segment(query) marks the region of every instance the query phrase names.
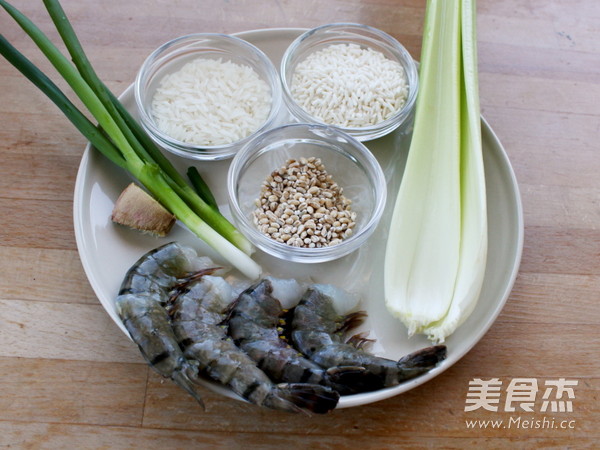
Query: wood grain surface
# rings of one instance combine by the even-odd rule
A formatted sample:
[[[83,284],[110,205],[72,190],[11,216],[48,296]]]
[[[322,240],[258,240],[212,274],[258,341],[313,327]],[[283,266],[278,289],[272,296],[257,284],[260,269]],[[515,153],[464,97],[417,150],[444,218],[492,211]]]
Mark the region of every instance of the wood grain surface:
[[[525,240],[521,268],[511,295],[498,320],[475,348],[451,368],[429,382],[402,395],[362,407],[335,411],[324,417],[307,417],[267,411],[205,391],[206,411],[202,411],[188,395],[150,370],[133,344],[127,340],[101,307],[83,272],[75,242],[72,212],[75,177],[86,142],[58,110],[4,59],[0,63],[0,448],[434,448],[598,448],[600,417],[600,176],[600,9],[596,0],[479,0],[478,7],[480,88],[482,112],[505,147],[518,179],[524,208]],[[420,56],[425,0],[262,0],[146,0],[61,1],[99,75],[116,94],[130,85],[147,54],[166,41],[184,34],[207,31],[228,33],[271,27],[311,27],[330,22],[358,22],[374,26],[398,38],[416,59]],[[561,378],[578,381],[572,412],[464,411],[470,380],[498,378],[506,385],[517,378],[535,379],[540,383]],[[10,18],[1,10],[0,29],[3,35],[45,70],[53,70]],[[41,1],[12,1],[54,39],[58,37]],[[553,420],[556,426],[468,426],[467,421],[503,420],[504,425],[517,416],[532,421]]]

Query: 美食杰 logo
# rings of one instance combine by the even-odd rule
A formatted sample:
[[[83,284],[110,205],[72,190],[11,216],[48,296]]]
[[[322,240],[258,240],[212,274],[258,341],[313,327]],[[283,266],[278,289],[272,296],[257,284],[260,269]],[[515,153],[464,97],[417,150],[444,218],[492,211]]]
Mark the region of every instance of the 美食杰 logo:
[[[466,420],[467,428],[522,428],[571,429],[575,428],[575,420],[567,420],[563,414],[572,413],[574,409],[575,389],[578,385],[578,380],[569,380],[564,378],[552,379],[540,381],[536,378],[514,378],[506,382],[498,378],[483,379],[479,378],[470,379],[464,408],[465,412],[483,411],[513,413],[507,420],[503,417],[496,420]],[[537,417],[530,415],[523,415],[523,413],[541,413],[544,417]],[[548,417],[549,412],[560,417]],[[518,413],[522,415],[513,415]]]

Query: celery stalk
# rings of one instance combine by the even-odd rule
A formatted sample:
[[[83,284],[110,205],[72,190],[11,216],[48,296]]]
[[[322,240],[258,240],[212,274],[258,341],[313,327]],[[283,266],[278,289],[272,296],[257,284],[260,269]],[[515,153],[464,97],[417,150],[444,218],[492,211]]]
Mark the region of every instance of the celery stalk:
[[[477,67],[475,0],[428,0],[421,63],[420,93],[417,100],[414,131],[404,175],[393,214],[390,235],[387,245],[384,279],[386,304],[389,310],[406,324],[409,334],[424,333],[434,342],[443,342],[472,312],[479,297],[485,273],[488,243],[485,177],[483,164]]]
[[[428,0],[420,68],[420,88],[416,104],[414,129],[406,165],[392,217],[385,258],[384,281],[385,300],[388,310],[407,326],[409,335],[419,332],[430,324],[443,318],[449,309],[459,264],[460,221],[460,4],[457,0]]]
[[[462,221],[459,271],[451,305],[447,315],[441,320],[423,330],[433,342],[444,342],[446,336],[450,335],[471,314],[478,300],[483,282],[486,265],[488,238],[487,231],[487,211],[485,178],[482,153],[480,111],[477,69],[476,19],[475,0],[463,0],[462,14],[462,40],[463,80],[461,94],[461,212]]]

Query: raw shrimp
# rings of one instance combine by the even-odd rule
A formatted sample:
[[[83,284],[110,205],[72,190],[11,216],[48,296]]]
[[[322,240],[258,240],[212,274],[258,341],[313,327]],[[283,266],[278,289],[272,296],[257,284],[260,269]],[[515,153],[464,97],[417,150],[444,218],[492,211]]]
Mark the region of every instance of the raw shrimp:
[[[295,308],[291,326],[291,338],[296,348],[313,361],[323,368],[342,365],[363,366],[371,376],[364,378],[365,382],[361,390],[365,392],[396,385],[403,381],[417,376],[435,367],[446,355],[446,347],[441,345],[424,348],[408,355],[397,361],[375,356],[366,352],[361,348],[367,340],[361,335],[357,335],[344,343],[344,334],[363,320],[364,313],[354,313],[344,316],[340,315],[335,311],[331,297],[314,287],[309,288]]]
[[[205,276],[218,270],[208,258],[199,258],[193,249],[174,243],[169,243],[146,253],[130,269],[124,278],[116,303],[117,311],[133,340],[138,346],[151,367],[165,377],[171,378],[201,403],[200,397],[196,389],[199,374],[203,373],[229,386],[232,390],[253,403],[280,410],[324,413],[336,407],[339,397],[338,393],[322,386],[303,384],[274,385],[264,373],[238,348],[227,338],[225,329],[219,325],[224,317],[222,309],[237,296],[233,289],[223,278]]]
[[[301,383],[281,384],[275,385],[264,372],[257,367],[256,363],[235,345],[231,338],[227,336],[225,328],[221,323],[225,317],[223,311],[231,299],[231,287],[220,277],[207,276],[187,286],[180,286],[178,293],[172,297],[170,307],[173,330],[186,358],[198,361],[201,372],[229,387],[236,393],[252,403],[274,409],[294,412],[303,411],[318,413],[325,413],[336,407],[340,394],[325,386]]]
[[[121,285],[119,294],[154,293],[158,295],[162,304],[167,301],[171,291],[175,285],[182,282],[184,278],[189,277],[201,270],[207,268],[208,259],[203,260],[197,256],[193,249],[182,246],[175,242],[170,242],[146,253],[128,270]]]
[[[361,367],[337,367],[323,368],[306,358],[289,344],[283,334],[284,316],[285,312],[282,308],[280,302],[272,296],[272,284],[268,279],[264,279],[243,292],[232,305],[229,311],[228,323],[230,335],[243,351],[247,353],[270,378],[279,382],[305,383],[320,384],[332,387],[343,394],[348,392],[347,385],[354,383],[354,377],[360,378],[365,369]]]
[[[171,378],[188,392],[202,405],[202,402],[195,385],[198,369],[196,362],[187,360],[180,349],[170,323],[170,319],[164,307],[168,300],[171,290],[181,283],[202,275],[205,271],[196,271],[201,265],[193,249],[181,246],[175,242],[171,242],[148,252],[138,259],[125,275],[115,302],[117,312],[133,340],[138,346],[142,354],[152,368],[164,377]]]
[[[165,377],[170,378],[188,392],[204,407],[202,400],[190,378],[195,376],[197,369],[195,363],[187,360],[178,346],[177,340],[171,328],[167,312],[160,304],[160,297],[154,293],[121,294],[116,300],[117,311],[129,333],[132,339],[138,346],[142,354],[152,368]]]

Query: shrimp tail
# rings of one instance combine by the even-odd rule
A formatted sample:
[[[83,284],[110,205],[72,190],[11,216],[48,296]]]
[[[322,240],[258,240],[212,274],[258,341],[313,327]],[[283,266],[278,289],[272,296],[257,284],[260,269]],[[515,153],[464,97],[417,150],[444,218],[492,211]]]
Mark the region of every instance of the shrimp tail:
[[[348,395],[375,390],[382,387],[380,377],[376,375],[366,368],[362,366],[338,366],[330,368],[326,371],[329,383],[339,392],[343,395]]]
[[[398,368],[400,369],[399,373],[402,374],[402,379],[408,379],[434,368],[438,363],[446,358],[447,350],[446,345],[435,345],[418,350],[401,358],[397,363]]]
[[[275,386],[276,395],[270,397],[270,401],[271,405],[265,405],[273,407],[275,402],[279,403],[278,409],[285,409],[308,413],[324,414],[334,409],[337,405],[339,400],[340,394],[336,391],[328,387],[320,385],[303,383],[281,383]],[[291,404],[293,408],[281,408],[282,401]]]

